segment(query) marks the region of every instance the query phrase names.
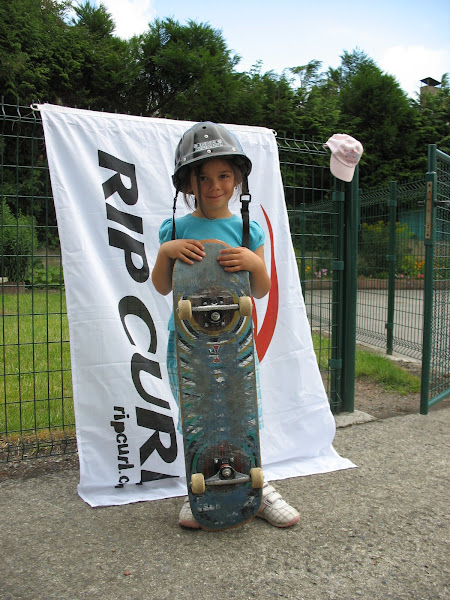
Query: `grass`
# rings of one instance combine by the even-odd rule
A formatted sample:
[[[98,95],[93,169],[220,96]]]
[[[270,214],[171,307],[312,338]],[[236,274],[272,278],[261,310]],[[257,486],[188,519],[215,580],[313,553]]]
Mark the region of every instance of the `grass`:
[[[72,393],[69,335],[64,292],[60,290],[54,291],[35,291],[23,294],[4,294],[1,299],[2,325],[0,332],[0,450],[6,439],[10,444],[28,439],[43,443],[75,436],[75,424]],[[420,391],[420,379],[401,368],[386,357],[359,348],[356,353],[356,377],[367,377],[387,390],[406,395]],[[320,369],[326,373],[330,354],[330,340],[313,331],[313,342]]]
[[[1,299],[2,319],[2,327],[0,333],[0,391],[1,395],[0,414],[0,438],[5,438],[7,433],[8,441],[14,443],[17,439],[31,438],[43,441],[73,435],[75,426],[70,365],[69,335],[64,294],[59,291],[43,291],[21,294],[4,294]]]
[[[383,387],[386,391],[395,392],[405,396],[412,393],[416,393],[420,392],[421,386],[421,378],[400,367],[387,357],[363,350],[357,348],[356,355],[355,374],[356,378],[361,377],[366,377]]]
[[[411,393],[420,393],[421,379],[402,368],[390,359],[385,356],[377,354],[373,352],[361,349],[356,349],[355,373],[355,377],[358,378],[366,377],[387,391],[391,392],[395,392],[405,396]],[[328,360],[331,355],[330,340],[316,332],[312,333],[313,343],[320,370],[325,371],[328,369]]]

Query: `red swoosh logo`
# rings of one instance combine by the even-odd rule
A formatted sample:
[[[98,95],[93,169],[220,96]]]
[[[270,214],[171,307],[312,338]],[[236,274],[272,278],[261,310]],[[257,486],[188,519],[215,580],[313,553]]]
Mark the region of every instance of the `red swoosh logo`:
[[[277,320],[279,302],[278,281],[276,265],[275,261],[273,232],[271,224],[267,214],[263,207],[261,206],[268,228],[270,238],[271,256],[270,272],[271,278],[271,288],[269,292],[268,303],[266,312],[263,323],[259,332],[257,328],[257,315],[255,306],[253,306],[253,316],[255,336],[255,341],[258,357],[261,363],[268,349],[274,334]]]

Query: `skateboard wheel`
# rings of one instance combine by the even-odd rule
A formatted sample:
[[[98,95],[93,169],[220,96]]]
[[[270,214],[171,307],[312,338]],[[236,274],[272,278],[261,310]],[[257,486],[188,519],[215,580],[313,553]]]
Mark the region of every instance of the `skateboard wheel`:
[[[257,489],[262,488],[264,483],[263,469],[259,468],[253,468],[251,469],[250,470],[250,475],[252,488]]]
[[[178,303],[178,315],[180,320],[187,320],[191,318],[192,316],[192,310],[191,301],[187,299],[180,299]]]
[[[248,317],[252,315],[253,306],[251,297],[247,296],[243,296],[239,298],[239,311],[241,316]]]
[[[203,494],[205,491],[205,482],[204,477],[202,473],[196,473],[191,475],[191,490],[193,494]]]

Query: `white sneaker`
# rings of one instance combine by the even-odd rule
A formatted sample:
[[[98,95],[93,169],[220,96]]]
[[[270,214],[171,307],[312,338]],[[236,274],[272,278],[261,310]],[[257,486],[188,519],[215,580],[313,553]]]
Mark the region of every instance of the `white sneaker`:
[[[195,529],[199,529],[200,526],[195,520],[192,513],[188,497],[186,497],[182,506],[179,516],[179,525],[183,527]]]
[[[297,523],[300,518],[298,511],[287,503],[275,489],[272,485],[267,482],[263,486],[263,497],[261,507],[257,515],[257,517],[264,519],[274,526],[282,528],[291,526]]]

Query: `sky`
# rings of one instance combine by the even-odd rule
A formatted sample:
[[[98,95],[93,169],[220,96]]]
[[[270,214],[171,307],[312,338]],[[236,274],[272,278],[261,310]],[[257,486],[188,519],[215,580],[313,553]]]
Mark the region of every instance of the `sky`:
[[[125,39],[148,30],[148,24],[156,19],[171,17],[184,24],[189,20],[205,23],[221,31],[229,49],[242,57],[235,70],[248,71],[258,60],[262,61],[262,73],[272,70],[281,74],[285,68],[305,65],[312,60],[322,61],[322,71],[340,66],[343,51],[362,50],[385,72],[395,77],[403,90],[411,97],[416,97],[421,85],[420,80],[430,76],[440,82],[444,73],[450,73],[450,2],[446,0],[434,0],[429,3],[422,0],[368,0],[360,2],[347,2],[331,0],[169,0],[91,0],[91,4],[103,4],[116,22],[115,35]]]

